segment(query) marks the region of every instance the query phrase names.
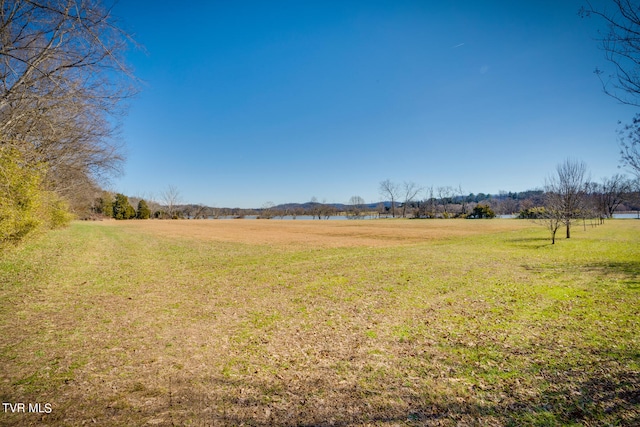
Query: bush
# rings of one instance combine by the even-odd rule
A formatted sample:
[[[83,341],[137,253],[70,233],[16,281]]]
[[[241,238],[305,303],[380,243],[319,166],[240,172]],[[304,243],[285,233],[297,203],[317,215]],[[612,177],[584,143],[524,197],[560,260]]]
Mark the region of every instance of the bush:
[[[113,195],[107,191],[103,191],[102,195],[95,199],[94,205],[92,210],[94,214],[106,216],[110,218],[113,217]]]
[[[8,243],[16,243],[40,229],[50,229],[63,227],[73,219],[73,215],[70,213],[68,203],[55,193],[43,189],[42,180],[45,170],[39,165],[28,165],[18,151],[8,148],[0,148],[0,245]]]
[[[41,226],[41,220],[38,216],[42,200],[42,194],[40,190],[42,171],[36,168],[29,168],[23,160],[19,152],[11,149],[3,148],[0,151],[0,243],[11,241],[18,241],[34,231]]]
[[[474,206],[473,212],[467,217],[470,218],[476,218],[480,219],[485,218],[493,218],[496,216],[494,211],[487,205],[480,205],[480,204],[475,207]]]
[[[73,217],[69,210],[69,204],[54,192],[48,191],[43,193],[43,203],[42,205],[43,209],[41,214],[46,224],[47,228],[54,229],[65,227],[70,223]]]
[[[42,178],[45,169],[38,165],[28,165],[18,151],[10,148],[0,148],[0,245],[11,242],[15,243],[42,228],[47,229],[64,227],[73,219],[73,215],[69,212],[69,204],[55,193],[42,189]]]
[[[531,207],[533,208],[524,209],[520,212],[517,218],[520,219],[538,219],[546,217],[546,209],[543,207]]]

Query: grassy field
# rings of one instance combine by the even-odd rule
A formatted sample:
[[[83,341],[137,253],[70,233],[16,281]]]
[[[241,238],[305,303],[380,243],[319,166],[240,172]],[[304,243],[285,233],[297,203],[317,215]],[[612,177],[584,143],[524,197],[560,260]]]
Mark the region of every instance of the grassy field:
[[[220,221],[135,221],[74,224],[0,256],[0,394],[3,402],[51,404],[51,413],[0,413],[0,425],[253,425],[337,425],[412,426],[437,425],[640,425],[640,220],[613,220],[598,228],[576,226],[570,240],[560,239],[553,247],[544,228],[519,220]]]

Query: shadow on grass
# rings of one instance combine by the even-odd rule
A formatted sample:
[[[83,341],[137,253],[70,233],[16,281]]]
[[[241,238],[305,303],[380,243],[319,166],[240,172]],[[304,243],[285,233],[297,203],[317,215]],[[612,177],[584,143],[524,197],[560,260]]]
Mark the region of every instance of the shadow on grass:
[[[98,422],[114,425],[124,425],[129,423],[168,426],[181,425],[214,426],[244,425],[249,426],[309,426],[397,425],[420,426],[491,425],[566,425],[570,424],[636,426],[640,424],[640,372],[625,370],[617,363],[610,363],[608,368],[542,372],[543,385],[535,390],[512,389],[480,390],[472,388],[470,398],[464,399],[450,395],[435,395],[429,390],[409,390],[386,393],[364,390],[355,385],[345,386],[324,381],[299,379],[291,384],[276,378],[269,381],[234,380],[222,377],[198,381],[176,378],[171,381],[167,391],[155,405],[140,408],[108,406]],[[57,424],[53,418],[48,418],[50,426]],[[62,424],[71,420],[60,418]]]
[[[211,425],[252,425],[261,426],[278,425],[301,426],[347,426],[363,424],[402,424],[416,426],[476,425],[570,424],[575,423],[625,425],[640,425],[640,374],[623,372],[611,375],[603,373],[595,377],[573,372],[551,375],[549,380],[553,385],[537,399],[526,401],[520,395],[505,399],[510,403],[481,403],[448,399],[431,403],[424,402],[411,395],[398,395],[394,401],[403,403],[399,405],[388,404],[371,408],[366,405],[367,399],[360,392],[344,390],[340,399],[319,407],[314,405],[304,408],[304,397],[289,393],[281,397],[292,397],[300,399],[300,403],[291,408],[267,409],[261,399],[226,399],[227,412],[212,414]]]
[[[552,246],[551,239],[549,238],[531,237],[529,238],[518,238],[508,239],[507,241],[513,245],[520,248],[529,249],[538,249],[544,247],[548,247]]]
[[[590,264],[583,267],[586,271],[599,273],[603,275],[617,275],[623,277],[622,281],[626,284],[629,289],[640,290],[640,261],[606,261],[600,263]]]
[[[605,262],[599,265],[600,267],[604,268],[621,273],[631,276],[637,279],[640,275],[640,261],[629,261],[625,262]]]

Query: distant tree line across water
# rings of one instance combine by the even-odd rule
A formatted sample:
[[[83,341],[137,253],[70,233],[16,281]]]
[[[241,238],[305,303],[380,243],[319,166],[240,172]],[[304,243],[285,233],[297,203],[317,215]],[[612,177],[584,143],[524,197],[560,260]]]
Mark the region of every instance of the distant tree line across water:
[[[161,195],[161,201],[103,191],[94,201],[87,219],[97,219],[105,217],[120,219],[213,219],[232,218],[285,219],[311,218],[320,220],[341,217],[348,219],[381,218],[421,218],[425,219],[448,218],[492,218],[496,216],[509,216],[523,219],[540,220],[549,215],[551,197],[556,191],[550,187],[520,192],[500,192],[496,194],[476,193],[464,193],[460,187],[419,187],[413,183],[395,184],[387,179],[380,184],[381,196],[389,195],[389,188],[394,193],[384,201],[367,204],[361,196],[354,196],[346,203],[336,203],[320,202],[314,197],[307,203],[291,203],[276,205],[268,201],[260,207],[251,209],[207,206],[203,204],[193,204],[181,203],[178,189],[172,186]],[[605,218],[611,218],[616,211],[640,211],[640,198],[637,183],[620,174],[597,183],[584,181],[578,191],[579,195],[580,214],[575,217],[596,218],[601,221]],[[410,188],[409,192],[400,190]]]

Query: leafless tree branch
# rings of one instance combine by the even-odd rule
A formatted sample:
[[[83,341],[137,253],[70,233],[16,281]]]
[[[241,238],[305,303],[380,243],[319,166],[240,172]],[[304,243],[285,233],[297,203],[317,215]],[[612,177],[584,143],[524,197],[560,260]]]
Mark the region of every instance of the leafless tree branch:
[[[580,15],[584,17],[594,16],[603,20],[607,27],[607,31],[599,38],[600,45],[604,52],[606,60],[613,65],[613,72],[605,77],[605,71],[597,68],[595,72],[598,76],[606,93],[624,104],[640,106],[640,4],[630,0],[612,0],[614,7],[608,10],[606,7],[596,8],[588,0],[585,5],[580,11]]]
[[[125,65],[124,52],[133,42],[130,36],[119,28],[109,9],[104,7],[99,0],[0,0],[0,144],[18,149],[28,162],[46,165],[45,183],[51,189],[80,205],[87,198],[82,189],[94,187],[97,181],[118,172],[123,161],[122,146],[117,137],[117,122],[125,110],[123,101],[136,93],[137,83],[130,69]]]

